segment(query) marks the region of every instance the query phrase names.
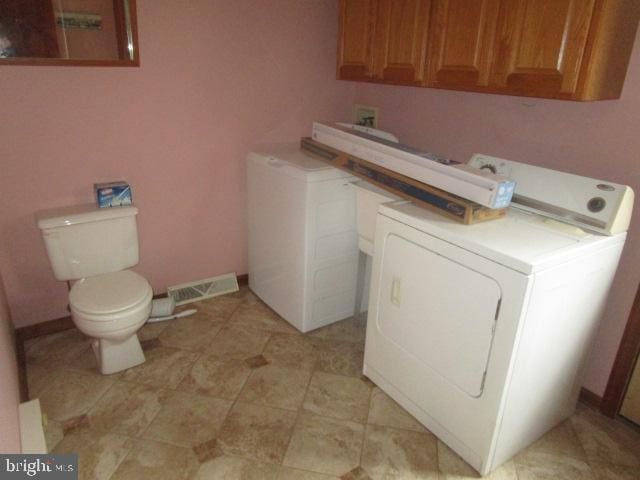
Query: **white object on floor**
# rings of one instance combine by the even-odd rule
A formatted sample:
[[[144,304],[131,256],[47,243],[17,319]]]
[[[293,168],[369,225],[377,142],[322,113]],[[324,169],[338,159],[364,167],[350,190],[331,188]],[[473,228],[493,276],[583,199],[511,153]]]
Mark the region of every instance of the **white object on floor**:
[[[175,305],[181,305],[225,294],[239,291],[236,273],[229,273],[227,274],[168,287],[167,294],[175,300]]]
[[[26,454],[47,454],[47,450],[43,425],[43,418],[39,400],[35,399],[19,404],[19,414],[21,445],[21,453]]]
[[[154,299],[152,302],[152,307],[150,315],[151,318],[158,317],[164,317],[172,315],[175,309],[176,304],[174,298],[170,296],[164,298]]]
[[[573,413],[581,386],[582,364],[601,317],[626,237],[626,231],[610,236],[593,234],[519,208],[517,192],[505,218],[466,226],[409,203],[388,203],[380,206],[377,218],[364,367],[364,373],[484,476]],[[535,167],[519,168],[512,164],[511,175],[518,185],[529,185],[535,176],[548,190],[559,194],[547,197],[548,212],[576,212],[574,199],[584,199],[585,204],[600,194],[599,181],[591,180],[591,190],[585,191],[584,176],[574,181],[571,175],[548,170],[535,172]],[[607,225],[621,225],[616,208],[602,221]],[[535,196],[536,187],[527,196]]]
[[[165,316],[155,317],[151,317],[146,323],[152,323],[164,321],[177,319],[189,316],[197,313],[197,309],[189,309],[177,313]]]
[[[59,280],[77,280],[69,294],[69,303],[73,321],[79,330],[96,340],[92,346],[102,374],[114,373],[144,362],[144,356],[140,347],[136,332],[147,320],[150,312],[153,293],[150,285],[144,277],[128,269],[138,263],[139,257],[136,216],[139,210],[131,206],[99,208],[92,204],[61,208],[38,212],[36,216],[55,277]]]
[[[351,185],[354,177],[302,152],[297,144],[269,149],[266,153],[250,153],[247,159],[249,250],[249,285],[252,291],[280,315],[300,331],[306,332],[351,316],[355,306],[358,254],[355,209],[355,194]]]

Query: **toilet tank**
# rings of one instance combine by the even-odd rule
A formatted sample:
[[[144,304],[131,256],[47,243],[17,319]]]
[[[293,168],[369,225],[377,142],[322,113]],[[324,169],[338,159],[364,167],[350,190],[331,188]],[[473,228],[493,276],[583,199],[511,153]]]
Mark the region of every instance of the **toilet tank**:
[[[123,270],[137,264],[139,260],[138,242],[136,216],[139,210],[135,207],[128,206],[105,208],[98,208],[93,204],[89,204],[41,211],[36,213],[37,224],[41,231],[47,252],[55,277],[59,280],[71,280]]]

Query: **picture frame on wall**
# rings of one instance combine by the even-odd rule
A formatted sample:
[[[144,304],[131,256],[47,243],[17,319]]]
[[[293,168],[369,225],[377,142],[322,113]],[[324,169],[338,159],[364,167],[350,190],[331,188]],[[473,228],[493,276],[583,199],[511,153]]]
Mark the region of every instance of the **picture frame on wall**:
[[[56,12],[56,23],[58,27],[65,29],[102,30],[102,16],[98,14],[94,14],[77,12]]]

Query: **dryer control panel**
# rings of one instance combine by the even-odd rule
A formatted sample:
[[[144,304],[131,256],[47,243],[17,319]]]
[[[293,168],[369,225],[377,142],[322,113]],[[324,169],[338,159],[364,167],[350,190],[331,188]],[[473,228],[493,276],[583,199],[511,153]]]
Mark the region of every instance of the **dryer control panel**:
[[[622,185],[591,178],[481,154],[474,154],[468,164],[474,167],[508,177],[516,183],[515,191],[512,202],[513,207],[529,211],[589,230],[608,235],[626,232],[630,222],[634,199],[634,191],[628,186]]]

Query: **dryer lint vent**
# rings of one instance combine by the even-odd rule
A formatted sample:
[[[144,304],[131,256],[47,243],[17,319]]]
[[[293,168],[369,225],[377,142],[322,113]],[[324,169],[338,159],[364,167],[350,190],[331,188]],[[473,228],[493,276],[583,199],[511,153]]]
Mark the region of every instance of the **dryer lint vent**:
[[[168,295],[172,297],[177,305],[181,305],[229,293],[238,291],[239,289],[235,273],[230,273],[219,276],[196,281],[168,287],[167,290]]]

